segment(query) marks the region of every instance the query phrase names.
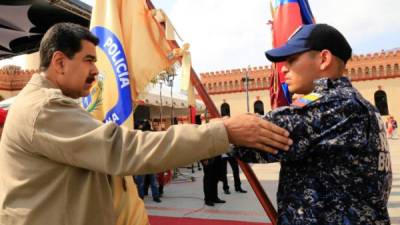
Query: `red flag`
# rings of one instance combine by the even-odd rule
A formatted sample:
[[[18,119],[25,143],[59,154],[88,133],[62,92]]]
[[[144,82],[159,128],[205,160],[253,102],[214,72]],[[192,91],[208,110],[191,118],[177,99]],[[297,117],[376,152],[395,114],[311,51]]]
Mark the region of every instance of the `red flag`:
[[[275,5],[271,5],[272,9],[271,9],[273,20],[272,24],[273,46],[275,48],[279,47],[286,43],[291,34],[300,26],[304,24],[311,24],[315,22],[309,5],[307,0],[275,0]],[[287,88],[285,81],[284,74],[279,71],[281,71],[282,63],[277,63],[272,65],[271,84],[270,89],[271,107],[274,108],[281,106],[289,105],[291,102],[291,96]]]
[[[0,108],[0,126],[4,126],[5,121],[7,116],[8,111],[4,110],[5,109]]]
[[[191,105],[190,104],[189,109],[190,121],[192,124],[196,124],[196,107]],[[201,122],[200,123],[201,125]]]

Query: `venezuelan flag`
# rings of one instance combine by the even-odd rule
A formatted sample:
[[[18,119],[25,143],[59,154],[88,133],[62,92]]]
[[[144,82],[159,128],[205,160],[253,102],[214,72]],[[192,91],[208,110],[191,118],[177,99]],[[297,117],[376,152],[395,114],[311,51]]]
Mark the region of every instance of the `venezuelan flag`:
[[[275,48],[284,45],[293,32],[300,26],[304,24],[310,24],[315,23],[309,4],[307,0],[274,0],[274,2],[271,1],[271,9],[273,20],[272,26],[273,46]],[[282,63],[278,63],[273,65],[272,84],[270,90],[271,104],[272,108],[291,104],[291,95],[288,90],[287,86],[285,82],[284,74],[279,71],[281,71]]]
[[[275,0],[275,4],[273,4],[273,16],[273,47],[279,47],[286,43],[291,34],[302,24],[310,24],[314,23],[314,18],[307,0]]]

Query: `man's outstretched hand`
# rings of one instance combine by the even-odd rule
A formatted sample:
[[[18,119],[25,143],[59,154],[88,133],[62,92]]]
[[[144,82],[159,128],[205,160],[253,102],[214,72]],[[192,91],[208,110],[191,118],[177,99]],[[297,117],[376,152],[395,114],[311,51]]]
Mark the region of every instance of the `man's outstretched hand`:
[[[285,150],[287,151],[292,143],[292,141],[289,137],[289,132],[284,129],[279,127],[268,121],[262,119],[255,115],[251,114],[244,114],[226,118],[223,121],[226,128],[228,134],[229,142],[236,145],[254,148],[267,152],[275,154],[279,151],[276,150]]]

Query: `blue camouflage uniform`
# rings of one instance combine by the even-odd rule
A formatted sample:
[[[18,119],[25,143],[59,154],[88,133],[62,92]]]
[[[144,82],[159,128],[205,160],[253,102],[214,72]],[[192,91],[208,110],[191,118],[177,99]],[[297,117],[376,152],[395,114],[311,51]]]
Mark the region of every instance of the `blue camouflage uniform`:
[[[235,156],[246,162],[280,162],[281,166],[279,184],[277,196],[278,206],[278,224],[282,225],[293,224],[298,225],[323,224],[335,225],[339,224],[376,225],[390,224],[387,206],[392,180],[390,157],[384,124],[376,108],[363,98],[345,76],[335,80],[324,78],[315,81],[315,87],[312,94],[296,101],[292,106],[282,107],[268,113],[264,118],[287,129],[290,133],[294,143],[288,152],[281,151],[276,155],[255,151],[240,147],[234,149]]]

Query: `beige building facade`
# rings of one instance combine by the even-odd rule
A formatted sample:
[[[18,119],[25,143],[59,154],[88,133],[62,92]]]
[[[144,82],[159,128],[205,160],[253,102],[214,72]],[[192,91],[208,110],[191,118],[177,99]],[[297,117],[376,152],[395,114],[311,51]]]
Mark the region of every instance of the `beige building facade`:
[[[377,104],[376,99],[385,99],[388,112],[396,118],[400,118],[400,50],[394,50],[362,55],[356,55],[351,58],[347,65],[345,74],[353,81],[353,85],[360,91],[365,98],[375,105]],[[246,73],[252,79],[249,83],[249,106],[250,112],[254,112],[254,108],[255,104],[262,105],[264,113],[270,111],[270,102],[269,91],[270,83],[268,78],[271,72],[271,68],[267,66],[261,66],[259,67],[245,68],[202,73],[200,75],[202,83],[217,107],[220,111],[223,103],[229,105],[230,114],[234,115],[246,112],[246,94],[243,79]],[[0,69],[0,99],[5,99],[17,95],[29,80],[33,73],[38,71],[38,66],[37,55],[33,54],[27,57],[26,69],[24,70],[16,66],[6,66]]]
[[[389,51],[383,51],[375,53],[363,55],[354,55],[348,62],[345,73],[352,81],[353,85],[361,92],[364,97],[379,108],[386,103],[388,114],[400,119],[400,71],[399,67],[400,63],[400,49]],[[238,69],[201,73],[201,82],[213,100],[219,110],[229,104],[230,114],[234,115],[246,112],[247,108],[246,94],[243,79],[246,73],[252,79],[249,83],[249,104],[250,112],[255,112],[255,105],[262,103],[265,112],[270,111],[270,104],[269,91],[270,83],[268,78],[271,73],[271,68],[267,66]]]

